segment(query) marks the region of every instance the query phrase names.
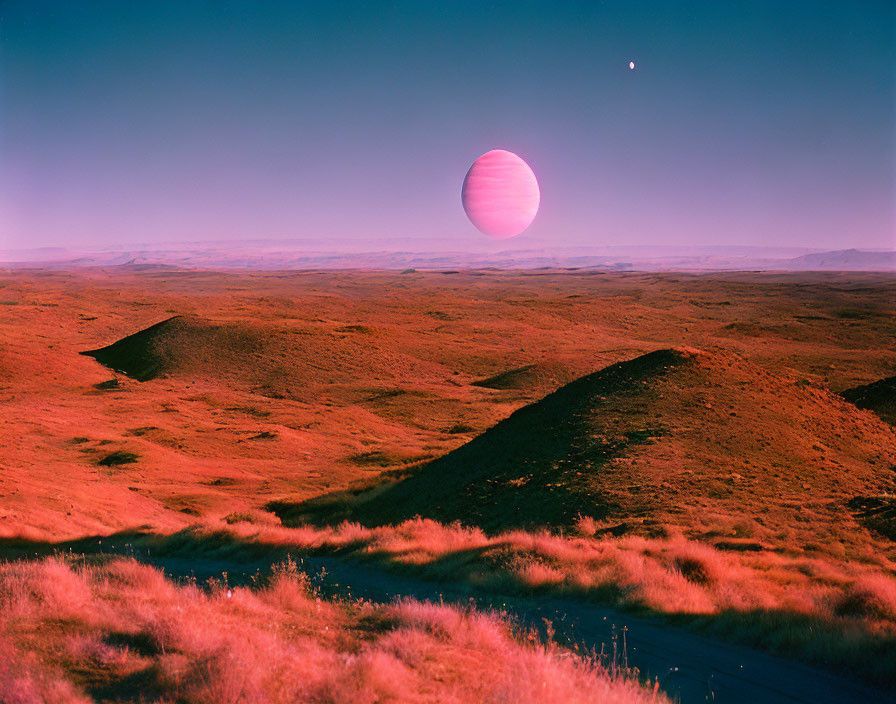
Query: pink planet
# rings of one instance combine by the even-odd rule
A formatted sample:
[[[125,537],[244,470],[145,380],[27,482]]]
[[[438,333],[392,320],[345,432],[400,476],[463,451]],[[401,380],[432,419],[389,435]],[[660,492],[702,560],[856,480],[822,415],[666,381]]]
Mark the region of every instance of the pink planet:
[[[462,190],[463,207],[472,224],[482,232],[497,239],[506,239],[520,234],[532,223],[538,210],[540,199],[540,191],[537,179],[530,166],[521,158],[512,152],[498,149],[483,154],[471,166],[465,178]]]

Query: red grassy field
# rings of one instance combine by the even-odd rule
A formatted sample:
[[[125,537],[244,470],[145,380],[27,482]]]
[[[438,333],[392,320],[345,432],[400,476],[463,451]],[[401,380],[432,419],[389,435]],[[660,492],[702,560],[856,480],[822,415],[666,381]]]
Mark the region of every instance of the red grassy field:
[[[450,607],[408,601],[382,606],[365,602],[325,601],[313,593],[305,576],[289,564],[280,566],[264,584],[253,589],[177,587],[152,568],[125,559],[98,567],[71,567],[62,560],[5,565],[0,570],[0,701],[63,703],[130,700],[138,693],[141,700],[229,704],[308,702],[354,703],[392,701],[421,702],[602,702],[629,704],[666,701],[620,674],[613,675],[591,659],[576,658],[521,634],[514,635],[498,617]]]
[[[161,536],[183,529],[228,531],[235,554],[261,545],[352,554],[399,569],[470,583],[479,589],[561,593],[679,618],[712,632],[889,682],[896,676],[896,550],[894,544],[896,434],[883,417],[845,402],[838,392],[893,376],[896,286],[893,276],[864,274],[607,274],[583,272],[347,273],[257,273],[178,272],[122,268],[73,272],[17,272],[0,276],[0,535],[37,545],[134,529]],[[132,672],[156,672],[160,695],[203,690],[202,648],[180,650],[186,680],[171,674],[157,655],[111,655],[113,666],[65,650],[78,633],[97,646],[126,616],[102,605],[129,587],[98,567],[72,573],[67,566],[8,565],[4,579],[20,592],[49,570],[83,597],[82,609],[48,631],[52,598],[39,596],[8,629],[9,647],[30,663],[35,686],[85,693],[110,666],[120,682]],[[329,627],[375,660],[399,626],[384,626],[368,639],[353,606],[326,603]],[[199,623],[226,606],[219,595],[168,586],[168,608],[188,607]],[[401,661],[409,692],[444,701],[470,693],[433,687],[434,671]],[[260,628],[248,611],[273,609],[267,589],[240,592],[248,628]],[[582,660],[568,674],[611,686]],[[660,367],[648,369],[643,354],[676,349]],[[523,648],[513,658],[556,658]],[[355,682],[348,670],[338,670],[338,681]],[[414,521],[415,513],[441,521]]]

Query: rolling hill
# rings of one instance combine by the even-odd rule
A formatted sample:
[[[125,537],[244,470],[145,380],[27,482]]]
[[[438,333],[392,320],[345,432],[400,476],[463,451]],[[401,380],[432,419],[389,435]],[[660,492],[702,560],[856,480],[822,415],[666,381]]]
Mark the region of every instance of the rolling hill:
[[[276,506],[284,521],[299,521],[343,513],[368,524],[394,523],[416,515],[479,526],[491,532],[517,528],[572,529],[585,516],[605,531],[663,533],[672,527],[693,536],[721,538],[732,548],[759,549],[766,544],[832,540],[849,542],[850,532],[858,530],[855,501],[896,491],[896,431],[835,395],[796,378],[770,373],[731,353],[681,349],[659,350],[588,375],[523,408],[462,447],[430,463],[411,476],[352,497],[336,495],[292,507]]]
[[[410,355],[388,349],[380,343],[377,332],[364,325],[338,325],[325,329],[310,327],[285,327],[245,321],[233,322],[214,322],[195,316],[175,316],[123,338],[103,348],[82,352],[114,370],[140,381],[147,381],[162,377],[212,378],[230,382],[236,386],[247,386],[257,393],[274,398],[303,398],[308,385],[348,383],[363,379],[371,383],[392,382],[410,378],[421,380],[446,377],[448,373],[441,365],[424,362]]]

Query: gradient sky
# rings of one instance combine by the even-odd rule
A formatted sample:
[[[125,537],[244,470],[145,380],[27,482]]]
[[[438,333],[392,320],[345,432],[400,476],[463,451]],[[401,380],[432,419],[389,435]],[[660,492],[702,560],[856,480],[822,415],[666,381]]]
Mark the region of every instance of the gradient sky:
[[[430,2],[129,2],[6,0],[0,4],[0,248],[262,238],[322,238],[333,241],[392,237],[419,238],[420,245],[480,237],[465,218],[459,195],[465,172],[479,155],[495,147],[517,152],[534,168],[542,188],[541,212],[520,241],[602,245],[675,244],[795,245],[817,248],[896,247],[896,3],[867,1],[553,2],[536,3]]]

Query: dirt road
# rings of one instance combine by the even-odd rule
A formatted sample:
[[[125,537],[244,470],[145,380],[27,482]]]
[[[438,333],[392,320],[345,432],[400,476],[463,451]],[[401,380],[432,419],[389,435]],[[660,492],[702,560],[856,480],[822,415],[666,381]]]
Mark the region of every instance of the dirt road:
[[[628,663],[652,679],[658,676],[662,689],[683,703],[716,702],[727,704],[791,704],[799,701],[808,704],[843,704],[863,702],[896,702],[896,693],[866,686],[829,672],[741,646],[728,644],[656,621],[643,619],[571,599],[505,597],[473,593],[468,585],[438,583],[406,577],[355,561],[336,557],[312,557],[301,560],[301,568],[330,591],[382,602],[404,597],[464,604],[474,602],[479,608],[503,611],[526,626],[544,629],[546,618],[555,630],[555,637],[561,644],[578,643],[580,647],[612,653],[614,631],[621,664],[624,628]],[[245,563],[221,562],[213,560],[145,556],[134,555],[162,567],[173,577],[193,576],[200,580],[227,572],[229,583],[238,584],[271,567],[271,558]]]
[[[508,596],[476,592],[468,584],[435,582],[402,575],[347,558],[318,556],[299,559],[299,565],[325,593],[364,598],[381,602],[404,598],[474,605],[480,609],[500,611],[523,626],[546,633],[548,621],[555,640],[562,645],[577,644],[579,648],[612,654],[615,632],[619,665],[626,654],[629,667],[637,667],[645,677],[658,678],[662,689],[683,704],[714,702],[725,704],[821,704],[896,703],[896,692],[868,686],[819,668],[808,666],[746,647],[725,643],[655,620],[641,618],[574,599]],[[198,554],[155,552],[143,540],[119,537],[89,538],[62,544],[8,542],[0,541],[0,560],[37,558],[63,549],[90,555],[126,555],[161,568],[174,580],[194,578],[200,582],[226,574],[228,583],[237,586],[251,582],[251,577],[288,557],[286,551],[273,551],[258,559],[219,559],[212,553]]]

